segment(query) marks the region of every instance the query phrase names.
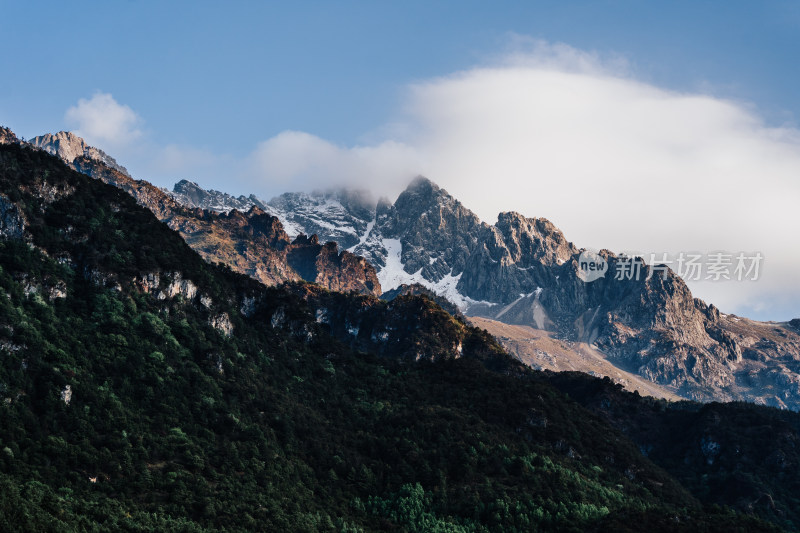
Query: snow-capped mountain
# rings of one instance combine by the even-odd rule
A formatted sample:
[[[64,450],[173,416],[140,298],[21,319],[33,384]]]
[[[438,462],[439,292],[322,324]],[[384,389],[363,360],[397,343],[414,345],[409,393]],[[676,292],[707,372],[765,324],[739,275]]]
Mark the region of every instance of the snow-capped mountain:
[[[641,264],[641,279],[619,279],[609,275],[587,284],[579,275],[579,250],[548,220],[501,212],[495,225],[486,224],[449,194],[425,178],[416,178],[394,203],[371,200],[369,194],[346,191],[285,194],[266,202],[253,196],[234,197],[217,191],[207,191],[186,181],[171,194],[125,175],[111,158],[68,134],[37,138],[34,145],[61,157],[77,170],[125,189],[164,221],[180,231],[189,244],[211,261],[223,262],[270,284],[293,279],[307,279],[335,291],[397,294],[421,286],[455,303],[467,315],[534,327],[569,342],[578,341],[594,347],[617,366],[691,398],[705,400],[742,399],[786,407],[800,408],[800,374],[795,363],[800,359],[800,334],[791,324],[761,323],[722,314],[714,307],[693,298],[686,284],[669,269],[662,275],[648,276],[654,267]],[[611,273],[622,259],[602,251]],[[0,142],[22,144],[10,132],[0,133]],[[178,203],[227,213],[216,215],[206,210],[188,210]],[[338,254],[336,242],[352,251]]]
[[[317,234],[321,242],[334,241],[347,250],[366,258],[375,266],[384,292],[404,285],[420,284],[455,303],[463,310],[476,306],[501,306],[517,300],[520,294],[535,294],[538,288],[554,279],[540,268],[543,264],[562,264],[578,251],[550,222],[544,219],[526,219],[517,213],[502,213],[496,226],[488,226],[445,191],[426,178],[417,177],[392,205],[385,199],[375,202],[368,192],[341,189],[326,192],[287,193],[265,202],[252,195],[236,197],[217,191],[205,191],[194,183],[184,181],[177,183],[171,195],[184,205],[217,211],[246,210],[256,206],[279,218],[289,236]],[[502,275],[503,282],[481,279],[470,274],[477,270],[492,269],[491,265],[514,268]]]
[[[321,242],[336,241],[342,248],[350,249],[359,243],[361,238],[366,232],[374,216],[375,204],[370,192],[340,189],[325,192],[301,193],[286,193],[272,199],[267,204],[267,208],[282,221],[289,235],[303,233],[308,235],[317,234]]]
[[[716,308],[693,298],[686,284],[668,268],[666,275],[647,276],[654,266],[641,264],[641,279],[617,279],[611,274],[587,284],[579,275],[578,260],[581,252],[549,221],[512,212],[500,213],[494,225],[485,224],[459,201],[426,178],[416,178],[393,204],[386,200],[372,203],[367,194],[344,191],[285,194],[262,204],[293,234],[317,234],[321,242],[332,240],[367,259],[376,269],[382,290],[394,294],[400,286],[422,286],[457,305],[464,314],[549,331],[566,341],[587,343],[603,352],[615,365],[666,386],[684,396],[699,399],[747,399],[776,405],[800,407],[800,375],[793,369],[800,356],[800,335],[788,325],[759,323],[721,314]],[[623,258],[603,250],[610,273]],[[229,209],[234,203],[220,202],[218,194],[214,201]]]

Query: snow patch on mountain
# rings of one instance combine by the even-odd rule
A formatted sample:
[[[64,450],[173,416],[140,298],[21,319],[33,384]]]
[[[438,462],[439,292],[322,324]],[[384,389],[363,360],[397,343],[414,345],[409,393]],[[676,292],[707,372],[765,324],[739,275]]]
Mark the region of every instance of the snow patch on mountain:
[[[520,299],[523,298],[529,298],[534,295],[538,298],[541,293],[543,289],[541,287],[537,287],[533,292],[529,293],[520,293]]]
[[[378,272],[378,278],[383,291],[394,289],[403,284],[422,283],[426,281],[421,276],[421,270],[413,274],[406,273],[401,257],[402,251],[402,245],[399,239],[384,238],[381,241],[383,248],[387,251],[385,264],[382,269]]]
[[[471,304],[476,302],[464,296],[457,290],[457,286],[463,274],[462,272],[453,277],[452,270],[436,283],[429,283],[429,287],[432,291],[453,303],[461,310],[465,309]]]
[[[359,247],[364,246],[367,242],[374,228],[376,223],[376,219],[374,219],[368,223],[365,232],[361,236],[357,244],[347,249],[347,251],[353,252]]]
[[[491,302],[478,302],[463,295],[456,289],[463,273],[454,276],[451,271],[437,282],[431,282],[422,276],[422,268],[413,273],[408,273],[402,260],[402,244],[399,239],[383,238],[380,243],[386,251],[386,263],[378,272],[378,278],[384,292],[394,289],[404,284],[408,285],[417,284],[424,286],[440,296],[445,298],[457,306],[461,310],[466,309],[472,305],[481,304],[492,306]]]

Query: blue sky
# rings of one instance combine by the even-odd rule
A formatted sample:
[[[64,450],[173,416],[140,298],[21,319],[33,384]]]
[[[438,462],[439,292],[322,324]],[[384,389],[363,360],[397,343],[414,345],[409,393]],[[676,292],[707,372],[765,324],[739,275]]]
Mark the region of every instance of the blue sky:
[[[65,127],[63,113],[79,99],[103,90],[138,112],[158,142],[211,143],[231,151],[248,150],[247,141],[265,138],[287,129],[307,131],[339,143],[350,144],[388,120],[406,83],[466,68],[502,51],[510,32],[626,57],[641,77],[656,84],[677,89],[700,89],[754,103],[771,122],[795,121],[800,113],[800,71],[796,64],[800,41],[800,9],[796,2],[703,1],[679,2],[372,2],[15,2],[3,0],[0,25],[5,51],[0,59],[3,83],[0,99],[2,121],[28,136]]]
[[[263,196],[342,184],[372,188],[377,194],[394,195],[417,173],[425,173],[491,224],[501,209],[550,218],[578,246],[644,253],[695,251],[763,252],[763,279],[751,284],[694,283],[692,291],[727,312],[780,321],[800,315],[800,250],[792,246],[800,229],[800,128],[800,68],[800,2],[657,2],[225,2],[0,2],[0,33],[4,42],[0,62],[0,122],[24,137],[70,129],[118,159],[136,176],[166,187],[185,177],[211,188]]]

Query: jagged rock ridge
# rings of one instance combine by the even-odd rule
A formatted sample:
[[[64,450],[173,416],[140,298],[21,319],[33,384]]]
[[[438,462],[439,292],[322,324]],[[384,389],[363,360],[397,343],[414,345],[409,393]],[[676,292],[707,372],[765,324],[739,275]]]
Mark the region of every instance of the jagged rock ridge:
[[[184,206],[168,193],[144,180],[135,180],[111,158],[100,150],[89,146],[80,138],[69,132],[62,132],[35,137],[30,143],[21,142],[10,130],[4,129],[0,138],[3,144],[22,144],[39,149],[56,156],[78,171],[123,189],[173,229],[177,230],[189,244],[207,260],[226,264],[236,271],[249,275],[267,285],[303,280],[318,283],[331,290],[369,294],[381,294],[381,288],[374,269],[365,259],[345,251],[339,252],[336,243],[320,244],[316,236],[310,239],[300,234],[293,241],[284,230],[280,220],[254,205],[250,205],[246,213],[231,209],[218,212]]]

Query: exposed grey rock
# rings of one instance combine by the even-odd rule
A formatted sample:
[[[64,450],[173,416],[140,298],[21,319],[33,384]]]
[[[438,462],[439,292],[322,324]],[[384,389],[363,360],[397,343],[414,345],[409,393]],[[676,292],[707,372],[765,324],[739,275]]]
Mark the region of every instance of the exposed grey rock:
[[[0,126],[0,144],[20,144],[20,140],[10,129]]]
[[[478,247],[486,227],[479,218],[446,192],[424,177],[417,177],[399,197],[391,208],[385,207],[380,220],[376,225],[378,232],[386,238],[399,239],[402,245],[401,259],[408,274],[420,271],[423,278],[435,283],[449,274],[456,276],[465,270],[470,256]]]
[[[171,299],[180,294],[185,300],[193,300],[197,293],[197,286],[190,280],[184,279],[179,271],[171,274],[172,279],[168,286],[157,296],[160,299]]]
[[[363,235],[374,216],[375,203],[368,192],[343,189],[308,193],[285,193],[266,202],[253,195],[237,197],[217,190],[205,190],[196,183],[186,180],[181,180],[173,186],[173,191],[169,193],[175,200],[185,206],[226,213],[234,209],[245,213],[254,206],[280,219],[288,235],[293,239],[301,234],[310,235],[317,235],[321,243],[336,242],[343,248],[349,248],[359,243],[359,237]]]
[[[61,400],[67,405],[69,405],[71,401],[73,393],[71,386],[71,385],[67,384],[63,390],[61,391],[60,396]]]
[[[230,337],[233,333],[234,328],[229,316],[225,313],[223,313],[215,316],[212,316],[209,320],[210,325],[216,329],[225,336]]]
[[[0,239],[19,240],[24,238],[25,221],[23,216],[15,204],[5,195],[0,195]]]

